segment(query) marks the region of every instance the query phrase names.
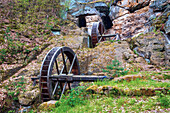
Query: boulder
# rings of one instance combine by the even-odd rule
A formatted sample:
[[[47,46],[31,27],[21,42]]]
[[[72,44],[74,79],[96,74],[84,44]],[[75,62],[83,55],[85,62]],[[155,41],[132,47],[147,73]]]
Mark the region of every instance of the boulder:
[[[32,89],[34,90],[23,92],[25,93],[21,94],[18,96],[19,102],[21,105],[27,105],[25,106],[31,105],[35,100],[36,102],[36,100],[39,96],[40,95],[40,91],[37,89]]]

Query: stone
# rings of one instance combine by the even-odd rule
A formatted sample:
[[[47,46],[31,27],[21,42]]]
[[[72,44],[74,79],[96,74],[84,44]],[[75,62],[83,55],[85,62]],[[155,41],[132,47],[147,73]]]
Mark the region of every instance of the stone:
[[[152,0],[149,6],[151,8],[155,11],[163,11],[165,9],[169,2],[168,0]]]
[[[119,95],[123,93],[123,90],[120,89],[116,86],[112,86],[109,91],[109,94]]]
[[[88,38],[86,37],[83,38],[82,47],[84,48],[88,48]]]
[[[114,81],[121,81],[125,80],[129,82],[132,80],[136,80],[138,77],[140,79],[144,77],[140,74],[136,74],[138,75],[126,75],[122,77],[116,77],[115,76]]]
[[[51,109],[56,107],[56,103],[59,102],[55,100],[51,100],[47,102],[44,102],[38,106],[38,111],[40,112],[44,111],[48,111],[51,110]]]
[[[96,9],[100,14],[103,13],[104,15],[108,15],[109,13],[109,8],[107,4],[103,2],[98,2],[94,3],[94,6]]]
[[[123,54],[126,60],[128,60],[131,56],[132,55],[127,52],[124,52]]]
[[[170,68],[170,43],[169,45],[168,41],[166,41],[165,46],[165,64],[167,68]],[[167,38],[168,38],[168,37],[167,36]]]
[[[138,63],[146,63],[146,60],[142,57],[138,57],[134,60]]]

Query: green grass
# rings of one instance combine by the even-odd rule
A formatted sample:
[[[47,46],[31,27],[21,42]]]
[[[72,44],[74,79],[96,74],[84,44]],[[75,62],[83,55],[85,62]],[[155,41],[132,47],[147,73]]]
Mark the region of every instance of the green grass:
[[[73,107],[66,105],[61,104],[60,106],[52,110],[51,113],[55,112],[56,113],[60,112],[61,113],[66,113],[64,112],[73,113],[106,113],[110,112],[115,113],[120,112],[144,112],[154,110],[158,111],[161,109],[165,111],[163,112],[168,112],[168,111],[164,106],[160,106],[159,103],[160,102],[156,99],[158,98],[157,96],[151,97],[132,97],[121,96],[117,97],[105,97],[93,99],[87,100],[85,105],[79,104],[74,107]],[[170,96],[167,97],[170,98]]]
[[[170,83],[168,82],[160,82],[152,80],[146,80],[136,79],[136,80],[128,82],[126,81],[121,82],[109,81],[108,80],[104,81],[98,81],[93,83],[94,85],[103,86],[103,85],[116,86],[120,88],[121,89],[129,88],[130,89],[138,89],[143,87],[148,88],[164,88],[162,87],[166,88],[170,88]]]

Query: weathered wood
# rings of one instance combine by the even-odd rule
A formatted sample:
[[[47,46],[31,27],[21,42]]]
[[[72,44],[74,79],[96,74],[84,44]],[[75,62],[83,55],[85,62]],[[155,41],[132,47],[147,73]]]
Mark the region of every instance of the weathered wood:
[[[110,37],[115,37],[117,35],[115,34],[109,34],[107,35],[102,35],[103,38]],[[97,36],[100,37],[101,37],[101,35]]]

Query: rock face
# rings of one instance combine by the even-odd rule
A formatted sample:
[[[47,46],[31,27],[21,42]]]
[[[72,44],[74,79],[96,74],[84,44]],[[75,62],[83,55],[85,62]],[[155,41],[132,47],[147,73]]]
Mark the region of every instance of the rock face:
[[[116,6],[111,6],[110,14],[108,15],[112,18],[110,19],[115,19],[129,13],[129,11],[123,8]]]
[[[138,55],[145,58],[146,59],[150,60],[151,65],[152,64],[159,65],[165,65],[165,58],[164,54],[165,52],[164,45],[165,47],[164,35],[163,37],[161,33],[156,34],[152,33],[147,33],[149,34],[139,36],[132,41],[133,43],[133,47],[132,49],[137,52]]]
[[[151,9],[152,7],[154,11],[164,11],[162,10],[166,9],[167,5],[170,1],[168,0],[151,0],[150,7]]]
[[[147,61],[143,57],[136,54],[130,48],[131,45],[126,41],[122,41],[114,42],[104,41],[106,42],[101,42],[98,46],[93,49],[85,49],[80,52],[79,50],[78,52],[76,53],[80,55],[78,57],[80,64],[79,62],[81,69],[81,73],[87,74],[100,73],[102,72],[102,69],[105,69],[107,65],[111,63],[112,61],[116,59],[120,62],[122,63],[121,67],[125,67],[129,70],[134,71],[135,68],[138,68],[142,70],[146,70],[155,69],[154,66],[150,65],[148,65]],[[164,53],[163,51],[162,55]],[[164,62],[163,60],[162,62]],[[154,55],[153,56],[154,58]]]
[[[149,7],[145,7],[145,8],[139,10],[134,12],[135,13],[126,14],[114,20],[113,19],[113,24],[112,28],[108,30],[111,34],[114,30],[115,33],[119,33],[122,38],[130,38],[139,33],[146,31],[148,27],[146,25],[145,27],[145,22],[146,24],[148,17],[149,19],[149,12],[147,12],[149,9]]]
[[[154,28],[158,29],[165,30],[166,34],[169,33],[169,21],[168,17],[170,13],[169,12],[169,1],[165,0],[115,0],[113,3],[108,1],[108,2],[95,1],[93,0],[91,1],[89,0],[85,2],[80,0],[79,2],[87,5],[84,6],[92,7],[90,8],[94,10],[93,11],[89,11],[92,13],[94,11],[94,14],[96,11],[96,15],[94,16],[88,15],[90,16],[86,18],[87,27],[91,28],[92,22],[101,21],[103,22],[106,29],[109,29],[104,33],[107,34],[114,34],[118,33],[122,39],[130,38],[139,34],[139,33],[146,32],[154,30]],[[83,9],[82,5],[81,5],[77,7],[80,9]],[[161,15],[160,19],[159,19],[155,21],[155,18],[160,17]],[[73,12],[69,14],[76,14],[78,13],[73,13],[74,11],[70,10]],[[108,5],[110,5],[111,6],[109,10],[108,9]],[[74,3],[78,5],[76,2]],[[112,23],[110,22],[112,19]],[[153,27],[149,26],[152,25]],[[83,8],[86,9],[86,7]]]
[[[134,12],[136,10],[141,9],[141,8],[146,6],[149,5],[150,1],[151,0],[117,0],[119,1],[112,3],[117,5],[123,7],[131,12]]]

